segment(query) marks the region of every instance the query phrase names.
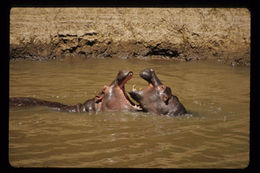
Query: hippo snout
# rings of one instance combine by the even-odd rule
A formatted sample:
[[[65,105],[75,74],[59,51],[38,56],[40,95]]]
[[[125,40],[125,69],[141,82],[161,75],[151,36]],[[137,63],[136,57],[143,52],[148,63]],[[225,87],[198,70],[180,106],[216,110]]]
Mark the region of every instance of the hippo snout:
[[[152,69],[147,68],[149,69],[145,69],[139,73],[140,77],[141,77],[145,80],[149,82],[150,82],[153,76],[154,72],[154,70]]]
[[[145,69],[139,73],[140,77],[141,77],[149,83],[153,85],[155,87],[159,85],[162,85],[162,83],[156,75],[154,70],[150,68],[146,68],[148,69]]]

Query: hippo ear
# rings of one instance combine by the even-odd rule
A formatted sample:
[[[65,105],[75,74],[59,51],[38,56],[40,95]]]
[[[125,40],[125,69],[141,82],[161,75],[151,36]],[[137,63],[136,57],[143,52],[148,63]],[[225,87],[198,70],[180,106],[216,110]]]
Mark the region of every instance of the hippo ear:
[[[170,97],[169,98],[167,94],[163,93],[161,96],[162,99],[165,104],[168,105]]]
[[[109,86],[105,85],[102,90],[99,94],[95,96],[95,102],[98,103],[101,101],[102,101],[103,98],[105,93],[107,92],[108,88],[108,87]]]
[[[108,90],[109,86],[105,85],[104,86],[102,90],[102,93],[106,93]]]

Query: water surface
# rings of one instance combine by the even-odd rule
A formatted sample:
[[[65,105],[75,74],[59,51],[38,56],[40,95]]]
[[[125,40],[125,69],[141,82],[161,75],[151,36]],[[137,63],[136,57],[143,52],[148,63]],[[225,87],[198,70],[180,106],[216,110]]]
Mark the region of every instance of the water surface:
[[[154,115],[147,113],[118,112],[93,114],[83,113],[68,113],[52,111],[47,108],[37,107],[26,109],[10,108],[9,115],[9,161],[12,166],[19,167],[95,167],[154,168],[245,168],[249,163],[249,127],[250,115],[249,111],[250,95],[250,67],[236,67],[210,62],[180,62],[160,60],[80,59],[53,60],[40,62],[24,60],[10,61],[10,97],[32,97],[69,104],[82,103],[86,100],[95,96],[104,86],[110,84],[120,69],[132,70],[134,74],[133,78],[126,84],[126,90],[131,91],[133,84],[137,89],[146,87],[148,83],[139,77],[139,72],[145,68],[153,68],[163,83],[171,88],[173,93],[178,96],[182,103],[191,114],[180,117],[170,117]]]

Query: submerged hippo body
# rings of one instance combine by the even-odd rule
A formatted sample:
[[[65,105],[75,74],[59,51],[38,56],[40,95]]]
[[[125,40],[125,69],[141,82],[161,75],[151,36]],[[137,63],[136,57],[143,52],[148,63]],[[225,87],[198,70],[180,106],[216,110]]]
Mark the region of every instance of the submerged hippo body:
[[[148,87],[142,90],[136,91],[138,90],[134,90],[130,92],[129,91],[130,96],[136,101],[138,102],[144,111],[151,112],[156,114],[160,114],[164,115],[173,116],[181,115],[187,113],[186,109],[184,107],[176,96],[173,95],[170,88],[164,85],[163,84],[156,75],[153,69],[146,69],[140,72],[140,76],[149,83]]]
[[[93,98],[88,100],[82,104],[81,103],[74,105],[66,105],[61,103],[48,101],[29,97],[14,97],[10,98],[9,103],[10,106],[20,107],[39,106],[46,106],[55,109],[59,111],[70,112],[88,112],[111,111],[131,111],[140,110],[134,104],[128,97],[125,91],[125,87],[124,87],[128,80],[132,79],[133,72],[124,70],[118,72],[115,80],[108,86],[105,85],[101,92]]]
[[[9,103],[10,106],[19,107],[23,107],[42,106],[46,106],[55,110],[67,112],[86,112],[97,111],[98,109],[98,107],[95,101],[95,98],[87,100],[85,103],[81,104],[81,103],[74,105],[68,105],[57,102],[48,101],[40,99],[29,97],[11,97]]]

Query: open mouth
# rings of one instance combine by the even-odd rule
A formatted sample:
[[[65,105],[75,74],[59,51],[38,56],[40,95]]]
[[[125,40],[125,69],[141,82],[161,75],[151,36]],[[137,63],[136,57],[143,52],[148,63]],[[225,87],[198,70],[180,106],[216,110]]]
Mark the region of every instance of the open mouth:
[[[137,102],[138,105],[140,105],[140,108],[141,106],[144,111],[146,109],[142,106],[144,106],[142,102],[143,102],[144,95],[147,95],[144,93],[149,93],[150,91],[154,89],[157,90],[157,88],[160,89],[160,88],[163,84],[162,83],[156,75],[153,69],[149,69],[145,69],[139,73],[139,76],[143,79],[148,82],[148,86],[146,88],[137,90],[136,89],[134,85],[131,92],[129,92],[129,93],[132,99]],[[168,101],[166,97],[162,98],[165,99],[168,104]],[[163,91],[163,88],[162,89]]]
[[[120,84],[119,86],[122,90],[127,82],[128,81],[132,78],[133,74],[134,73],[130,71],[129,73],[128,71],[128,73],[121,83]]]
[[[142,108],[134,103],[133,102],[129,97],[127,94],[125,90],[125,85],[133,76],[133,72],[130,71],[123,80],[119,86],[122,91],[127,102],[128,103],[132,106],[133,106],[133,108],[138,110],[142,110]]]

